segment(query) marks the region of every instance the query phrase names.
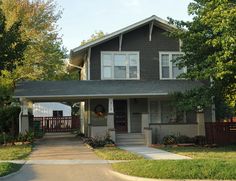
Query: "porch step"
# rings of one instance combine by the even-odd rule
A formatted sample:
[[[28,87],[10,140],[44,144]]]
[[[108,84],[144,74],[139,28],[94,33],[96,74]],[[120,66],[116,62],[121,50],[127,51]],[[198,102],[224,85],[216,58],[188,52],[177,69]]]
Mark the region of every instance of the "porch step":
[[[53,133],[45,133],[44,138],[64,138],[71,137],[75,137],[75,135],[69,132],[57,132]]]
[[[144,134],[140,133],[128,133],[126,134],[116,134],[116,144],[119,145],[144,145],[145,143],[145,141]]]

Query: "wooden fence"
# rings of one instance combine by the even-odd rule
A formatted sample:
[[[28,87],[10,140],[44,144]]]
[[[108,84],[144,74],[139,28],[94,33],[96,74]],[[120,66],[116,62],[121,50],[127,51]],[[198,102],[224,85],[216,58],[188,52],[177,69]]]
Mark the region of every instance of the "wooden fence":
[[[40,125],[39,124],[39,128],[43,130],[45,132],[69,132],[80,128],[80,118],[78,117],[72,116],[65,116],[63,117],[34,117],[33,120],[34,122],[38,121]]]
[[[236,143],[236,123],[234,122],[216,122],[214,123],[207,123],[205,124],[206,130],[206,138],[208,143],[211,144],[229,144]]]

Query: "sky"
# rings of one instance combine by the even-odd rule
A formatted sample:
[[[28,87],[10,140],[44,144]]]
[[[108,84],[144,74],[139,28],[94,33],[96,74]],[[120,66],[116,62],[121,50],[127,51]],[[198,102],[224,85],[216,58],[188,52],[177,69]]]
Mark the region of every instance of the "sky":
[[[81,41],[88,39],[95,31],[99,31],[101,30],[106,33],[111,33],[132,24],[147,18],[153,15],[157,15],[159,17],[166,20],[168,16],[169,17],[180,20],[191,20],[191,18],[187,12],[187,7],[191,0],[55,0],[58,5],[58,9],[64,10],[61,18],[58,22],[59,28],[59,32],[62,37],[64,46],[69,50],[75,48],[79,46]]]

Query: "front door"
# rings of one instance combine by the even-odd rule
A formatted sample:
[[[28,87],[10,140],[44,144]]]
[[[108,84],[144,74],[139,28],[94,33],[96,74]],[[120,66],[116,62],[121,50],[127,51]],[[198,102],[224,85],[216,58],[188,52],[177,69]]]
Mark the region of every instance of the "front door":
[[[114,100],[114,116],[115,128],[116,132],[120,133],[122,132],[126,132],[128,131],[127,120],[127,100]]]

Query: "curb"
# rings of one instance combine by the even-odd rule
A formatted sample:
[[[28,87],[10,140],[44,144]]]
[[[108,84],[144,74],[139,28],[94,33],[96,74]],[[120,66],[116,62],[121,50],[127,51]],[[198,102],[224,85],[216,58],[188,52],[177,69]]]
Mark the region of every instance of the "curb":
[[[9,174],[4,176],[0,177],[0,180],[4,180],[9,178],[10,177],[14,176],[20,173],[25,165],[24,163],[21,168],[15,172]]]
[[[132,181],[233,181],[231,180],[216,180],[204,179],[206,180],[202,179],[159,179],[149,178],[139,177],[126,175],[112,170],[109,171],[109,172],[114,175],[122,179]]]

